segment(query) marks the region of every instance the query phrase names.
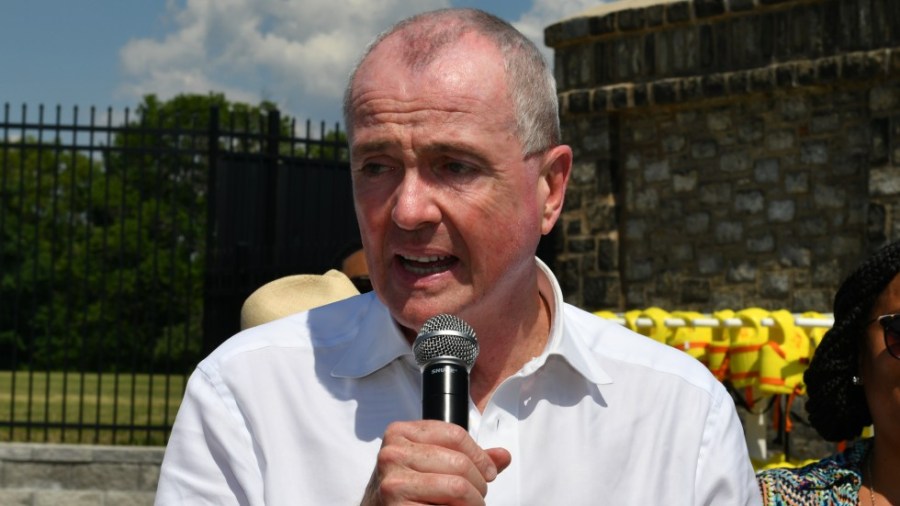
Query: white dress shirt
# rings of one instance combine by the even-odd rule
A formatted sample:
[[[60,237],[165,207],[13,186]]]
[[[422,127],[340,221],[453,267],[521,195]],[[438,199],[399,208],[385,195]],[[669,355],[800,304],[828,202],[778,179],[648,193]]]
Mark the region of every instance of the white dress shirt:
[[[470,432],[482,448],[504,447],[512,454],[512,463],[488,486],[488,505],[740,505],[761,503],[741,427],[730,395],[699,362],[685,354],[564,303],[554,276],[541,262],[541,292],[552,308],[551,334],[545,351],[500,385],[481,414],[470,400]],[[371,473],[384,430],[391,421],[419,419],[421,415],[421,376],[406,341],[384,305],[371,292],[256,327],[235,335],[199,364],[190,379],[164,457],[156,499],[157,505],[358,505]]]

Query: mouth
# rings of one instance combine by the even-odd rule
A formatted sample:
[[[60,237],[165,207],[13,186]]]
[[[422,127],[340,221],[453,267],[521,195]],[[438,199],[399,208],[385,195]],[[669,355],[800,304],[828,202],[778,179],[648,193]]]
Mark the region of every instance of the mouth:
[[[417,275],[427,275],[442,272],[449,270],[457,263],[458,259],[453,256],[411,256],[397,255],[402,266],[408,271]]]

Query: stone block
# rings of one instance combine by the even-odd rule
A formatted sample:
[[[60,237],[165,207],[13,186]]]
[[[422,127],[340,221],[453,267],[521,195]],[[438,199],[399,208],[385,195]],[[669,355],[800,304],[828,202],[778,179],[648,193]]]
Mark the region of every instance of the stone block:
[[[719,167],[723,172],[732,173],[742,172],[750,170],[752,162],[750,155],[747,153],[742,151],[740,152],[725,153],[720,159]]]
[[[31,461],[35,445],[31,444],[15,443],[0,443],[0,461]]]
[[[694,0],[694,7],[695,13],[698,18],[703,18],[717,16],[725,13],[726,9],[725,4],[725,0]]]
[[[775,244],[774,237],[769,233],[758,236],[750,237],[745,241],[745,246],[748,252],[753,253],[766,253],[774,251]]]
[[[795,135],[792,130],[779,130],[777,131],[769,132],[765,138],[765,145],[768,150],[775,151],[780,151],[789,149],[793,147]]]
[[[618,28],[623,31],[630,31],[642,29],[646,23],[644,9],[640,8],[636,8],[632,9],[626,9],[616,12]]]
[[[683,171],[678,171],[673,174],[673,190],[678,193],[687,192],[693,192],[697,188],[698,180],[698,174],[696,170],[687,170]]]
[[[36,491],[34,495],[34,506],[95,506],[103,504],[103,492],[99,491],[78,491],[68,490],[66,491]]]
[[[726,275],[726,280],[730,282],[740,283],[745,282],[752,282],[756,280],[757,272],[757,268],[749,262],[745,261],[737,264],[729,269]]]
[[[812,196],[816,207],[820,209],[845,209],[847,201],[847,193],[846,188],[826,184],[822,183],[815,186]]]
[[[139,486],[139,464],[108,463],[84,465],[71,466],[67,487],[82,490],[137,490]]]
[[[707,159],[715,157],[718,151],[718,146],[715,140],[700,140],[691,144],[691,154],[693,159]]]
[[[33,506],[33,501],[34,491],[22,489],[0,489],[0,504],[7,506]]]
[[[743,223],[738,221],[723,221],[715,225],[714,232],[714,236],[717,243],[722,244],[729,244],[738,242],[742,240],[744,232]]]
[[[728,0],[728,10],[732,12],[737,12],[742,11],[749,10],[753,9],[754,5],[754,0]]]
[[[694,213],[686,217],[685,222],[685,231],[691,235],[698,235],[708,233],[710,222],[710,215],[706,212],[697,212],[699,213]]]
[[[626,266],[625,272],[627,281],[646,281],[651,279],[653,275],[653,266],[652,261],[645,259],[630,258],[625,260]]]
[[[788,245],[779,249],[779,262],[782,266],[792,268],[807,268],[811,266],[811,251],[808,249],[800,246]]]
[[[572,253],[585,253],[595,251],[595,239],[591,237],[575,237],[567,239],[567,246],[566,250]]]
[[[784,271],[771,271],[763,273],[760,277],[760,290],[763,296],[773,298],[784,299],[790,294],[791,282],[789,273]]]
[[[869,175],[869,184],[870,194],[876,196],[896,196],[900,195],[900,167],[887,166],[872,168]]]
[[[644,168],[644,172],[643,174],[645,182],[653,182],[666,181],[671,178],[669,163],[669,159],[664,159],[657,161],[647,163]]]
[[[761,212],[765,207],[765,199],[763,193],[758,190],[751,190],[749,191],[738,191],[736,194],[734,207],[736,211],[743,213],[748,213],[753,214]]]
[[[110,506],[153,506],[155,498],[155,493],[151,492],[127,492],[111,491],[104,494],[105,505]]]
[[[800,162],[809,165],[823,165],[828,163],[829,159],[829,151],[827,141],[808,141],[801,144]]]
[[[786,174],[784,186],[786,192],[790,194],[803,194],[809,192],[809,175],[805,172],[792,172]]]
[[[5,463],[3,467],[3,486],[7,488],[61,489],[65,488],[68,482],[70,465],[58,463],[19,462],[14,464]]]
[[[710,282],[705,279],[694,278],[681,281],[680,286],[680,292],[679,297],[682,304],[707,304],[711,297]]]
[[[688,21],[691,19],[691,2],[687,1],[668,3],[666,6],[666,18],[669,23],[676,23]]]
[[[655,188],[646,188],[635,193],[633,205],[631,207],[635,212],[647,215],[650,215],[655,213],[659,207],[660,198],[658,192]]]
[[[609,276],[587,276],[584,281],[584,304],[590,308],[618,307],[620,302],[621,284],[617,277]]]
[[[84,463],[93,461],[94,452],[92,447],[87,445],[51,445],[43,446],[35,445],[32,454],[33,461],[40,462]]]
[[[678,82],[674,80],[665,80],[653,83],[651,90],[653,97],[653,102],[660,105],[671,104],[678,101],[678,91],[677,86]]]
[[[780,161],[776,158],[767,158],[754,161],[754,180],[759,183],[775,183],[779,180],[780,174]]]
[[[591,99],[589,92],[582,90],[575,91],[568,94],[568,111],[574,114],[586,113],[590,112]]]
[[[714,275],[720,273],[723,268],[723,260],[721,254],[714,252],[702,251],[698,253],[697,268],[699,273],[705,275]]]
[[[722,183],[714,183],[702,184],[700,187],[699,201],[705,205],[712,205],[714,206],[727,205],[731,204],[732,196],[732,185],[727,182]]]
[[[769,203],[767,214],[769,221],[773,223],[790,223],[794,218],[796,210],[796,206],[794,200],[775,200]]]

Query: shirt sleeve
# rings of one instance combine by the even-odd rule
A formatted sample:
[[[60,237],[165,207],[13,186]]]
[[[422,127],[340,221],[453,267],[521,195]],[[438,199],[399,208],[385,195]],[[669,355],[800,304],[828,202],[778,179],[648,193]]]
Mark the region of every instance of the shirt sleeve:
[[[749,456],[743,430],[732,400],[723,386],[718,385],[706,423],[699,456],[696,488],[698,505],[761,505],[762,501]]]
[[[161,468],[155,502],[156,506],[183,505],[264,505],[261,474],[250,434],[228,389],[218,378],[197,368],[190,378],[169,439]]]

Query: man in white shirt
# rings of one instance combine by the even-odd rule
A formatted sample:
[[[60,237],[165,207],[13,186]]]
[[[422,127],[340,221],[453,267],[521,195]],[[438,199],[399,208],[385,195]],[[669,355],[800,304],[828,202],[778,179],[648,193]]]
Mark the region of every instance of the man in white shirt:
[[[553,75],[535,47],[510,25],[479,10],[438,10],[403,21],[376,40],[353,73],[344,102],[356,209],[374,291],[256,327],[232,338],[200,364],[192,376],[169,442],[160,477],[157,504],[727,504],[759,504],[758,491],[734,406],[724,389],[698,361],[564,303],[554,275],[534,256],[540,236],[550,232],[560,213],[572,162],[571,148],[561,144]],[[476,330],[481,351],[470,377],[469,431],[441,421],[421,421],[421,376],[411,354],[411,342],[426,319],[441,313],[455,314]]]

